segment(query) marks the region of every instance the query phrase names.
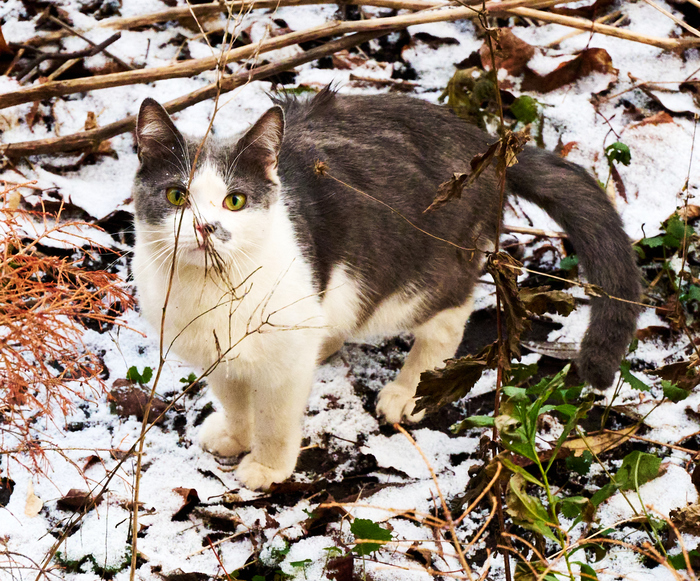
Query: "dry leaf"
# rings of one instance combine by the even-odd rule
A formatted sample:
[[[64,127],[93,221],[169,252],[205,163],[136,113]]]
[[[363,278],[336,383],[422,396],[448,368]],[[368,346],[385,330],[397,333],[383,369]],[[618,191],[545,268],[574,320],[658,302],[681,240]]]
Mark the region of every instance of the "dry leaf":
[[[684,206],[678,209],[676,212],[681,219],[693,220],[700,217],[700,206],[694,205],[687,205],[689,206]]]
[[[30,481],[28,485],[27,492],[25,507],[25,515],[32,518],[38,515],[41,510],[43,506],[43,501],[38,497],[34,494],[34,490],[33,483]]]
[[[697,503],[671,510],[669,514],[669,518],[679,530],[680,532],[695,535],[700,535],[700,504]]]
[[[13,52],[8,45],[5,39],[2,31],[2,27],[0,25],[0,54],[8,54],[12,56]]]
[[[562,158],[566,158],[574,148],[578,148],[578,142],[574,141],[570,141],[562,145],[558,152]]]
[[[618,75],[618,70],[612,66],[612,59],[606,50],[599,48],[590,48],[583,51],[573,59],[561,64],[549,74],[542,76],[532,71],[528,68],[525,72],[525,76],[521,87],[523,91],[535,91],[547,93],[574,82],[595,72]]]
[[[517,76],[523,73],[529,60],[534,56],[535,48],[519,38],[508,28],[499,28],[497,31],[497,38],[495,41],[495,53],[494,58],[497,69],[505,69],[512,75]],[[482,66],[486,70],[491,70],[492,66],[491,54],[488,42],[485,42],[479,50]]]
[[[562,449],[572,452],[574,456],[581,456],[585,451],[590,449],[597,455],[617,447],[626,442],[629,438],[637,432],[640,426],[635,424],[635,426],[616,431],[612,431],[608,430],[588,435],[584,439],[578,438],[565,441],[562,446]]]
[[[646,125],[657,125],[665,123],[674,123],[673,117],[666,111],[662,111],[655,114],[645,118],[641,121],[630,126],[629,129],[640,127]]]
[[[366,63],[368,59],[364,56],[359,54],[352,54],[347,50],[343,50],[335,53],[331,57],[334,69],[347,70],[353,69]]]
[[[185,521],[194,508],[200,503],[200,499],[196,490],[191,488],[178,487],[172,490],[182,497],[184,501],[183,505],[178,510],[172,517],[172,521]]]
[[[149,400],[150,394],[130,383],[129,387],[115,387],[109,394],[108,398],[112,407],[112,412],[124,418],[130,416],[135,416],[139,421],[143,420],[146,407]],[[149,423],[153,422],[164,412],[168,404],[155,396],[152,400],[148,418]],[[122,385],[123,380],[117,380],[112,386]],[[165,415],[158,420],[159,424],[165,421]]]
[[[70,489],[68,493],[62,498],[57,501],[58,508],[67,511],[81,511],[100,503],[102,499],[102,495],[99,495],[94,502],[90,492],[78,489]]]
[[[86,120],[83,128],[87,131],[96,129],[98,126],[96,118],[96,114],[92,111],[87,112]]]

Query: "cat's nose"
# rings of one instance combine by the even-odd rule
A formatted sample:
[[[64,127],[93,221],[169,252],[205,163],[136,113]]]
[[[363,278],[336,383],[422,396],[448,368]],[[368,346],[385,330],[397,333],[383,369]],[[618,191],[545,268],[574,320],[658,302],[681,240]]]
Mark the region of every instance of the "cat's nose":
[[[214,225],[208,224],[196,224],[196,230],[203,236],[207,236],[213,234],[216,229]]]

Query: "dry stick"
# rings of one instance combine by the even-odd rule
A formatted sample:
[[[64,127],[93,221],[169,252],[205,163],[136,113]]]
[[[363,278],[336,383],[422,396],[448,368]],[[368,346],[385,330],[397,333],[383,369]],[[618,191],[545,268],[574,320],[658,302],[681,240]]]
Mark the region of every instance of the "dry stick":
[[[217,67],[220,60],[227,63],[248,58],[254,55],[333,35],[380,30],[392,30],[414,25],[442,21],[451,21],[474,17],[476,13],[471,8],[453,8],[423,13],[358,21],[335,21],[313,28],[281,35],[272,39],[230,50],[219,56],[206,57],[165,66],[62,81],[55,81],[0,95],[0,109],[29,102],[86,91],[175,78],[189,77]],[[552,4],[553,0],[510,0],[506,2],[490,2],[486,4],[487,10],[501,11],[510,7],[515,8],[526,3],[539,5]],[[421,5],[428,8],[441,6],[435,2],[427,3],[422,0]],[[373,4],[382,0],[368,0],[364,3]]]
[[[97,146],[102,141],[131,130],[135,127],[137,117],[133,115],[99,128],[62,137],[57,137],[34,141],[0,145],[0,154],[14,157],[28,155],[52,154]],[[302,54],[265,65],[224,78],[221,83],[222,94],[230,91],[249,82],[262,79],[311,61],[357,45],[380,36],[387,31],[359,33],[326,43]],[[218,85],[214,83],[163,104],[168,113],[175,113],[195,104],[213,97]]]
[[[574,28],[647,44],[668,50],[682,48],[682,49],[700,46],[700,39],[668,39],[640,34],[608,25],[595,23],[585,19],[550,13],[525,7],[520,7],[507,10],[508,13],[519,16],[536,19],[545,22],[558,24]]]

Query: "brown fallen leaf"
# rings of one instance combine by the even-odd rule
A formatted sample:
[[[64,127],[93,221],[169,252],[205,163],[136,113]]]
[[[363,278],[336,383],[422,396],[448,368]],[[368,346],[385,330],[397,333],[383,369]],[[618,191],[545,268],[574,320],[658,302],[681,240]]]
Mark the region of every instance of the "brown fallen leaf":
[[[700,535],[700,504],[697,503],[671,510],[668,516],[680,532],[695,535]]]
[[[681,219],[685,219],[692,220],[700,218],[700,206],[694,205],[690,205],[679,208],[676,212]]]
[[[497,69],[506,69],[511,75],[518,76],[523,73],[529,61],[535,54],[535,48],[519,38],[508,28],[498,28],[497,35],[494,58]],[[479,50],[482,66],[486,70],[491,70],[492,64],[491,53],[488,42],[485,42]]]
[[[645,118],[641,121],[637,123],[630,125],[629,129],[635,128],[647,125],[657,125],[665,123],[674,123],[674,119],[667,111],[662,111],[655,114]]]
[[[578,148],[578,142],[574,141],[564,144],[559,148],[558,153],[563,158],[569,157],[568,156],[574,148]]]
[[[592,20],[600,16],[605,13],[607,9],[615,3],[615,0],[597,0],[593,4],[586,6],[581,6],[576,8],[562,7],[553,7],[549,10],[554,13],[568,16],[572,16]]]
[[[651,372],[651,374],[673,383],[679,387],[687,391],[693,390],[700,382],[700,373],[695,361],[686,360],[677,362],[662,366]]]
[[[95,506],[101,502],[102,498],[101,494],[96,498],[93,505],[93,498],[89,491],[86,491],[78,489],[71,489],[65,496],[57,501],[57,507],[62,510],[69,511],[78,511],[85,510],[89,505]]]
[[[200,499],[196,490],[197,489],[183,487],[179,487],[172,490],[183,498],[184,502],[180,509],[173,515],[171,520],[176,521],[186,521],[188,516],[197,505],[200,504]]]
[[[347,70],[353,69],[366,63],[369,60],[363,55],[350,53],[347,49],[334,53],[331,58],[334,69]]]
[[[595,72],[618,75],[618,70],[612,66],[612,60],[606,49],[596,48],[590,48],[584,50],[573,59],[559,65],[555,70],[544,76],[538,74],[528,68],[526,69],[522,85],[522,91],[534,91],[545,93],[553,91],[564,86],[575,82]]]
[[[635,426],[616,431],[606,430],[600,432],[592,433],[583,438],[575,438],[564,442],[561,448],[571,452],[575,456],[581,456],[585,451],[590,449],[597,455],[610,450],[619,446],[625,442],[638,431],[640,425]]]
[[[128,387],[119,387],[113,388],[109,394],[108,399],[110,402],[112,412],[124,418],[134,416],[142,422],[150,394],[131,383]],[[167,408],[168,404],[155,396],[151,403],[148,418],[149,423],[154,422]],[[123,385],[122,380],[116,380],[114,386],[118,381],[120,386]],[[161,423],[165,421],[164,415],[157,423]]]
[[[86,120],[84,124],[84,129],[87,131],[95,129],[98,127],[96,115],[94,111],[88,111],[86,116]]]

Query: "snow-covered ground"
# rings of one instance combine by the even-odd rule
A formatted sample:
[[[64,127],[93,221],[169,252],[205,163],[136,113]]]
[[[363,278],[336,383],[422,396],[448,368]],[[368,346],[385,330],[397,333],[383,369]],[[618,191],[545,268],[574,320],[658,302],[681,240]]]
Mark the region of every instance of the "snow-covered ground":
[[[447,431],[450,421],[435,417],[409,429],[418,446],[378,421],[372,412],[375,392],[394,375],[406,350],[406,338],[374,345],[349,345],[318,370],[304,428],[305,447],[292,483],[270,495],[242,489],[229,468],[198,447],[197,433],[203,414],[215,400],[205,390],[180,400],[183,407],[147,433],[140,486],[138,579],[175,579],[174,572],[197,573],[200,580],[246,568],[240,578],[270,575],[277,569],[296,579],[351,579],[328,564],[354,544],[348,515],[380,522],[393,531],[393,542],[367,560],[355,557],[357,579],[434,579],[435,571],[458,572],[461,568],[446,531],[439,532],[406,516],[408,511],[432,515],[439,511],[438,489],[450,501],[465,491],[471,479],[470,467],[481,465],[477,430],[454,436]],[[681,82],[699,76],[700,51],[672,52],[633,42],[586,32],[571,36],[569,27],[543,24],[513,27],[514,34],[536,48],[530,67],[543,75],[584,48],[605,48],[618,74],[595,73],[547,94],[531,93],[545,108],[544,143],[549,150],[568,145],[568,158],[588,168],[603,182],[609,175],[603,148],[620,138],[631,149],[631,165],[618,167],[626,192],[615,200],[632,240],[657,235],[661,223],[683,202],[686,179],[689,193],[697,195],[700,179],[693,113],[700,112],[696,97],[677,91]],[[141,432],[141,421],[112,414],[105,397],[77,408],[64,422],[37,421],[37,434],[52,445],[44,475],[29,473],[12,453],[0,455],[0,475],[14,480],[14,491],[0,511],[0,580],[32,579],[71,514],[58,503],[72,489],[86,490],[100,484]],[[318,88],[332,81],[344,93],[389,91],[351,80],[351,75],[384,79],[406,64],[417,72],[415,95],[435,103],[459,64],[481,48],[484,41],[471,21],[414,26],[408,34],[425,33],[455,42],[428,43],[422,35],[401,50],[404,65],[370,61],[352,70],[318,68],[315,62],[298,67],[295,83]],[[0,110],[2,143],[25,141],[82,131],[90,111],[102,126],[137,112],[142,99],[151,97],[164,102],[215,81],[214,71],[187,78],[107,89],[39,103],[37,117],[52,116],[56,123],[27,123],[33,103]],[[118,210],[133,211],[130,189],[137,162],[132,134],[121,135],[110,140],[115,154],[66,173],[54,170],[67,159],[45,156],[2,170],[0,181],[33,181],[100,220]],[[101,503],[86,515],[60,548],[60,559],[49,563],[48,579],[96,580],[98,567],[119,569],[129,554],[130,510],[137,461],[128,458],[117,471]],[[124,315],[125,327],[101,334],[86,330],[84,343],[103,356],[111,385],[132,367],[158,366],[158,336],[135,311]],[[127,31],[108,49],[126,61],[153,66],[168,65],[185,46],[194,58],[213,54],[199,34],[172,21],[156,30]],[[663,448],[666,473],[640,488],[642,501],[661,516],[698,498],[689,474],[690,454]],[[213,126],[217,134],[240,131],[268,108],[270,83],[255,82],[225,95]],[[648,416],[646,438],[672,444],[700,430],[697,414],[700,394],[677,404],[665,402]],[[666,568],[646,563],[634,552],[618,546],[593,565],[600,579],[661,580],[678,578]],[[238,29],[280,18],[294,31],[317,25],[337,17],[334,4],[253,11]],[[625,28],[665,39],[680,35],[682,29],[648,3],[619,2]],[[35,17],[28,17],[22,0],[5,0],[0,6],[0,20],[6,41],[20,43],[35,35]],[[494,546],[493,529],[473,548],[474,578],[503,579],[503,558],[485,553]],[[635,357],[654,366],[681,358],[685,342],[669,345],[653,339],[642,343]],[[81,13],[82,0],[52,1],[97,43],[113,33],[96,27],[93,17]],[[199,371],[172,357],[166,365],[157,390],[165,398],[183,390],[181,379]],[[202,135],[212,113],[212,102],[203,102],[173,116],[182,131]],[[507,214],[506,224],[559,230],[541,210],[520,202]],[[550,336],[551,341],[578,341],[586,322],[586,307],[561,321],[565,328]],[[596,515],[605,526],[631,517],[630,506],[617,494]],[[122,17],[166,9],[160,0],[120,0]],[[477,510],[457,527],[457,536],[467,544],[489,512]],[[637,406],[642,415],[652,410],[655,401],[630,389],[622,392],[616,403]],[[471,394],[475,398],[494,390],[496,374],[486,373]],[[492,286],[479,289],[477,308],[493,306]],[[666,324],[650,309],[641,316],[640,328]],[[183,490],[195,490],[199,503],[183,512]],[[0,94],[20,88],[16,79],[1,76]],[[80,571],[69,572],[59,565],[88,557]],[[61,42],[65,50],[81,50],[85,44],[74,37]],[[107,62],[103,54],[89,58],[86,66],[97,69]],[[657,123],[643,121],[662,110],[675,113]],[[22,189],[26,202],[36,204],[41,192]],[[697,547],[700,537],[683,534],[686,549]],[[12,436],[3,434],[2,450],[13,449]],[[114,573],[114,580],[128,579],[128,567]],[[669,3],[659,0],[655,3],[683,18]],[[520,79],[507,77],[517,97]],[[344,509],[320,506],[337,501],[347,503]],[[128,280],[127,262],[121,262],[120,274]],[[644,92],[634,87],[641,83],[654,84]],[[98,242],[119,245],[104,235]],[[367,8],[368,15],[386,12]],[[470,409],[467,400],[456,409]],[[581,550],[574,560],[587,559]],[[594,106],[594,94],[604,91]]]

